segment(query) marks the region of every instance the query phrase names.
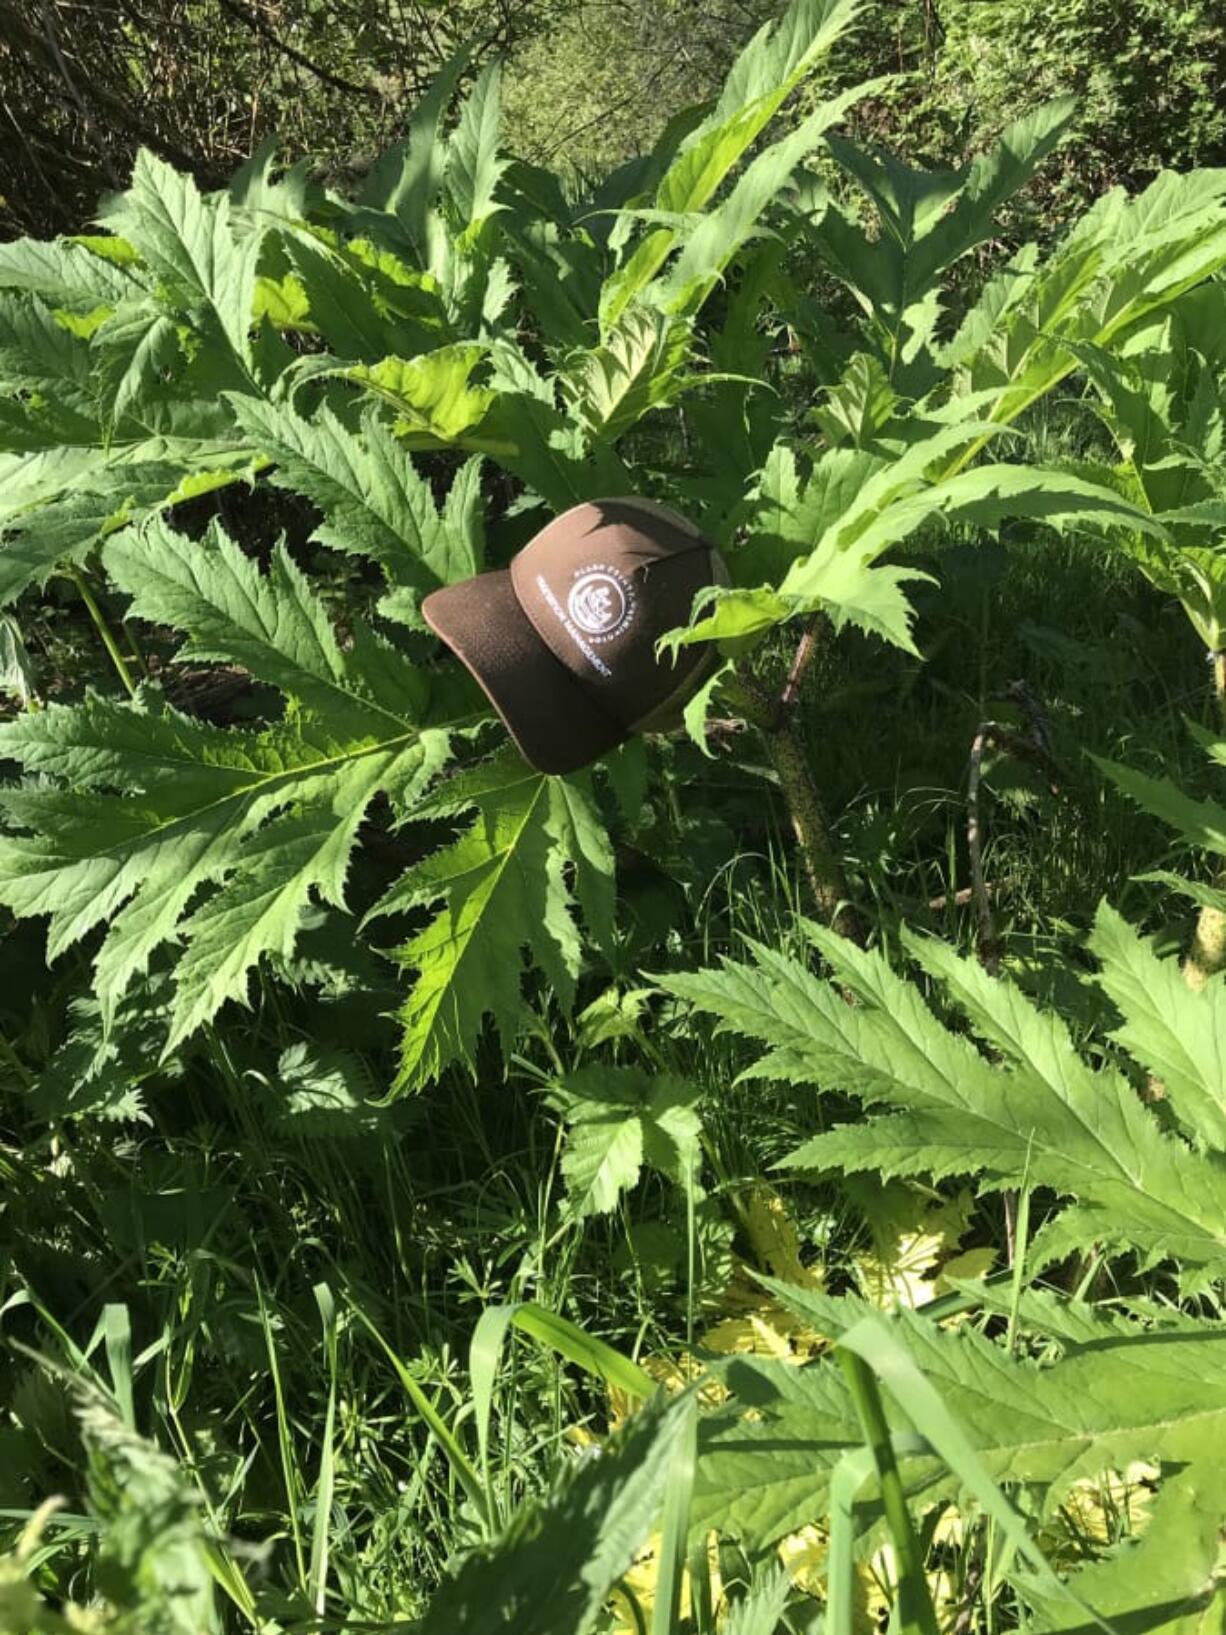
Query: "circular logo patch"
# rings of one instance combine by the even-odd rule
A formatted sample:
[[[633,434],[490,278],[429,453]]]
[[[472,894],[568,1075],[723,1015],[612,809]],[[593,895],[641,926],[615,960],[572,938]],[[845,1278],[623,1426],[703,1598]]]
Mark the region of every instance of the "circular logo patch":
[[[628,622],[633,610],[632,592],[623,577],[614,570],[604,566],[598,566],[580,574],[572,585],[567,602],[567,611],[574,624],[587,635],[608,640],[618,633]]]

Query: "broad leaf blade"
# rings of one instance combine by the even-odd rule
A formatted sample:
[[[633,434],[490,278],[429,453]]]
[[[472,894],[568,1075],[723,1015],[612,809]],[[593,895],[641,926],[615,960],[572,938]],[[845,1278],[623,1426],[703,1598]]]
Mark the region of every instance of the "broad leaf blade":
[[[592,1626],[610,1590],[627,1569],[658,1514],[668,1475],[693,1411],[688,1397],[670,1403],[660,1400],[635,1414],[604,1450],[586,1457],[562,1480],[549,1498],[521,1506],[505,1536],[492,1547],[473,1554],[433,1598],[422,1626],[422,1635],[457,1635],[496,1628],[505,1635],[584,1635]]]

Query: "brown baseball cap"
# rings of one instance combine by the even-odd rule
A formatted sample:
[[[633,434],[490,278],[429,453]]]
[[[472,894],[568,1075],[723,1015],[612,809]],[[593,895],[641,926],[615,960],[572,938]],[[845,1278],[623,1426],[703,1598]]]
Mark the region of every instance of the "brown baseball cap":
[[[425,620],[465,664],[489,698],[526,760],[540,771],[560,775],[589,765],[639,731],[662,731],[679,724],[683,705],[718,663],[718,651],[708,642],[680,648],[676,661],[655,654],[659,636],[688,622],[697,591],[729,580],[719,551],[685,518],[657,502],[628,497],[585,501],[554,519],[524,546],[505,569],[487,572],[430,593],[421,604]]]

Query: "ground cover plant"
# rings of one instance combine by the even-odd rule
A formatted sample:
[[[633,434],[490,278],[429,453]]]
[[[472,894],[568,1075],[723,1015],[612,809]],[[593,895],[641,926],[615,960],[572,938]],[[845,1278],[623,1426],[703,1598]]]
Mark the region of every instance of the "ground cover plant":
[[[1222,1616],[1222,928],[1226,820],[1205,779],[1222,762],[1220,272],[1226,264],[1226,171],[1165,172],[1136,195],[1116,189],[1045,240],[999,245],[1002,215],[1057,148],[1076,111],[1068,98],[1027,110],[963,171],[922,171],[840,129],[876,81],[793,106],[858,20],[846,0],[798,0],[739,56],[719,97],[674,119],[656,148],[589,187],[503,151],[496,63],[461,94],[462,54],[430,86],[396,145],[352,188],[329,187],[267,146],[215,193],[145,151],[88,236],[0,244],[0,574],[10,711],[0,728],[6,1039],[0,1456],[0,1629],[726,1631],[1213,1629]],[[676,504],[722,547],[731,574],[668,643],[718,642],[722,661],[671,738],[641,740],[567,779],[532,772],[420,617],[426,592],[504,562],[551,516],[579,500],[629,492]]]

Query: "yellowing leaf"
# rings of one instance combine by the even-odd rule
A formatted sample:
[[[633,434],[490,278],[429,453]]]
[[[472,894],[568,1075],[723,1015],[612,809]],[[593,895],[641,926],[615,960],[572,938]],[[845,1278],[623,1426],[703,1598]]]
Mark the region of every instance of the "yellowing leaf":
[[[1133,1461],[1122,1471],[1106,1471],[1098,1479],[1081,1481],[1074,1485],[1064,1502],[1062,1515],[1083,1556],[1086,1540],[1105,1546],[1122,1536],[1135,1537],[1145,1529],[1151,1517],[1155,1495],[1154,1488],[1160,1477],[1159,1466],[1145,1461]]]
[[[704,1377],[706,1367],[687,1351],[677,1357],[651,1356],[639,1359],[640,1366],[671,1394],[676,1394],[692,1381]],[[607,1393],[607,1399],[610,1428],[616,1428],[641,1405],[641,1400],[633,1397],[619,1387],[611,1385]],[[728,1399],[729,1392],[720,1382],[709,1378],[698,1391],[699,1401],[706,1406],[717,1406]]]
[[[810,1524],[780,1541],[777,1547],[778,1557],[795,1588],[817,1600],[825,1601],[828,1566],[828,1533],[825,1528]],[[853,1635],[879,1635],[890,1613],[890,1602],[883,1592],[879,1576],[879,1564],[875,1557],[873,1562],[859,1562],[854,1565]]]
[[[610,1635],[641,1635],[641,1630],[649,1625],[654,1607],[659,1568],[660,1533],[656,1531],[648,1540],[612,1597],[613,1620]],[[708,1571],[713,1600],[717,1602],[723,1594],[716,1537],[713,1533],[708,1540]],[[683,1622],[690,1616],[690,1584],[687,1572],[683,1577],[679,1613]]]
[[[913,1308],[933,1298],[935,1284],[924,1275],[935,1267],[942,1248],[942,1238],[936,1234],[914,1232],[901,1235],[883,1256],[870,1251],[855,1255],[854,1262],[861,1291],[865,1298],[885,1310],[900,1305]]]
[[[727,1317],[703,1334],[702,1344],[707,1349],[723,1355],[739,1354],[760,1356],[797,1364],[805,1362],[826,1343],[823,1337],[772,1299],[762,1297],[756,1304],[740,1314]]]
[[[952,1279],[971,1280],[985,1277],[992,1271],[997,1259],[996,1251],[986,1245],[968,1250],[945,1261],[935,1282],[934,1289],[937,1296],[950,1290]]]
[[[881,1183],[869,1178],[849,1178],[846,1187],[872,1226],[873,1248],[852,1256],[862,1296],[885,1310],[901,1306],[913,1309],[934,1298],[942,1289],[944,1276],[975,1277],[983,1275],[995,1261],[992,1249],[975,1249],[950,1259],[951,1254],[968,1228],[975,1203],[966,1188],[951,1200],[933,1199],[930,1193],[898,1182]]]
[[[822,1270],[805,1266],[801,1260],[799,1232],[781,1197],[773,1188],[763,1184],[754,1187],[739,1200],[742,1226],[758,1261],[774,1275],[786,1281],[813,1287],[822,1283]]]
[[[829,1537],[827,1529],[810,1524],[780,1541],[777,1548],[780,1561],[795,1585],[806,1593],[815,1597],[824,1595],[827,1570]]]

